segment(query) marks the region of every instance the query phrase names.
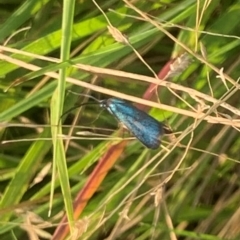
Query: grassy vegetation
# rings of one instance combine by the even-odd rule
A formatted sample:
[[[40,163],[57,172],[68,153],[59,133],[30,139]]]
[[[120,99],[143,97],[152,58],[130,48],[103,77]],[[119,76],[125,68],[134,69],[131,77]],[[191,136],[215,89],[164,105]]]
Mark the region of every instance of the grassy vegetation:
[[[188,240],[192,239],[215,240],[240,239],[239,170],[240,145],[239,130],[240,103],[239,99],[240,1],[201,0],[126,1],[84,1],[17,0],[11,1],[1,1],[0,54],[0,137],[0,240],[19,239],[109,239],[171,239]],[[97,105],[86,105],[60,118],[62,114],[75,105],[93,100],[77,93],[91,95],[98,99],[105,99],[113,96],[128,100],[171,128],[174,134],[163,137],[161,147],[157,150],[146,149],[138,140],[123,130],[111,114]]]

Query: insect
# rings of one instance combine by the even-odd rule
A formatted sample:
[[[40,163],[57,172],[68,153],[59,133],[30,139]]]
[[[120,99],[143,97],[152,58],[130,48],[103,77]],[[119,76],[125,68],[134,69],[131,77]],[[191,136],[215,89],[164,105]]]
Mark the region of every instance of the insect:
[[[146,147],[152,149],[156,149],[160,146],[161,140],[161,136],[165,133],[170,133],[171,131],[167,129],[165,125],[149,115],[145,112],[139,109],[134,106],[129,102],[125,100],[112,97],[112,98],[101,100],[96,99],[92,96],[88,96],[93,99],[103,108],[107,109],[109,113],[110,113],[133,135]],[[84,103],[74,107],[70,109],[62,115],[64,115],[73,110],[81,106],[89,104],[95,104],[97,103],[87,102],[89,103]]]

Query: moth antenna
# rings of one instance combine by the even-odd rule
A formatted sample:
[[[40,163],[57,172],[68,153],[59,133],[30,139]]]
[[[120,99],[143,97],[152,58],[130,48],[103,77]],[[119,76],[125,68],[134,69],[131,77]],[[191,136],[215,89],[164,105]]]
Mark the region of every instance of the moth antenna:
[[[59,121],[64,117],[62,116],[64,116],[70,112],[76,109],[82,107],[80,106],[91,105],[95,105],[100,103],[98,102],[86,102],[81,104],[80,104],[73,107],[68,110],[61,115]]]
[[[90,95],[81,93],[78,93],[71,90],[69,90],[67,91],[75,95],[80,96],[84,96],[94,100],[95,102],[96,100],[96,103],[90,102],[83,103],[78,105],[76,105],[65,112],[61,115],[59,121],[61,120],[63,116],[64,116],[70,112],[76,109],[82,107],[80,106],[95,104],[100,104],[101,102],[101,100],[99,100],[96,98]]]
[[[99,103],[102,101],[100,100],[99,100],[96,98],[90,95],[82,93],[78,93],[71,90],[69,90],[67,91],[73,94],[78,96],[82,96],[90,98],[94,100]]]

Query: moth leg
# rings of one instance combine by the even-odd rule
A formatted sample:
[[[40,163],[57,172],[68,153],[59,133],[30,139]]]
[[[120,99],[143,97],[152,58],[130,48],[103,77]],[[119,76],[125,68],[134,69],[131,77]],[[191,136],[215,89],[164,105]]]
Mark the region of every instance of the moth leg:
[[[128,129],[126,127],[123,123],[119,122],[118,125],[119,125],[119,129],[121,134],[121,136],[124,140],[125,134],[125,133],[129,133]]]

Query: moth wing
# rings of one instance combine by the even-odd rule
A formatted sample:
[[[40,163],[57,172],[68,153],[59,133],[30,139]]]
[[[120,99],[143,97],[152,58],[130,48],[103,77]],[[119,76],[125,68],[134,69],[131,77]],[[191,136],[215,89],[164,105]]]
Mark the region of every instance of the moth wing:
[[[163,133],[163,124],[162,124],[158,121],[146,113],[138,109],[129,103],[124,101],[122,104],[122,102],[116,103],[114,105],[114,109],[115,110],[111,109],[111,112],[118,120],[120,122],[145,146],[152,149],[155,149],[159,147],[161,142],[160,141],[161,136]]]

